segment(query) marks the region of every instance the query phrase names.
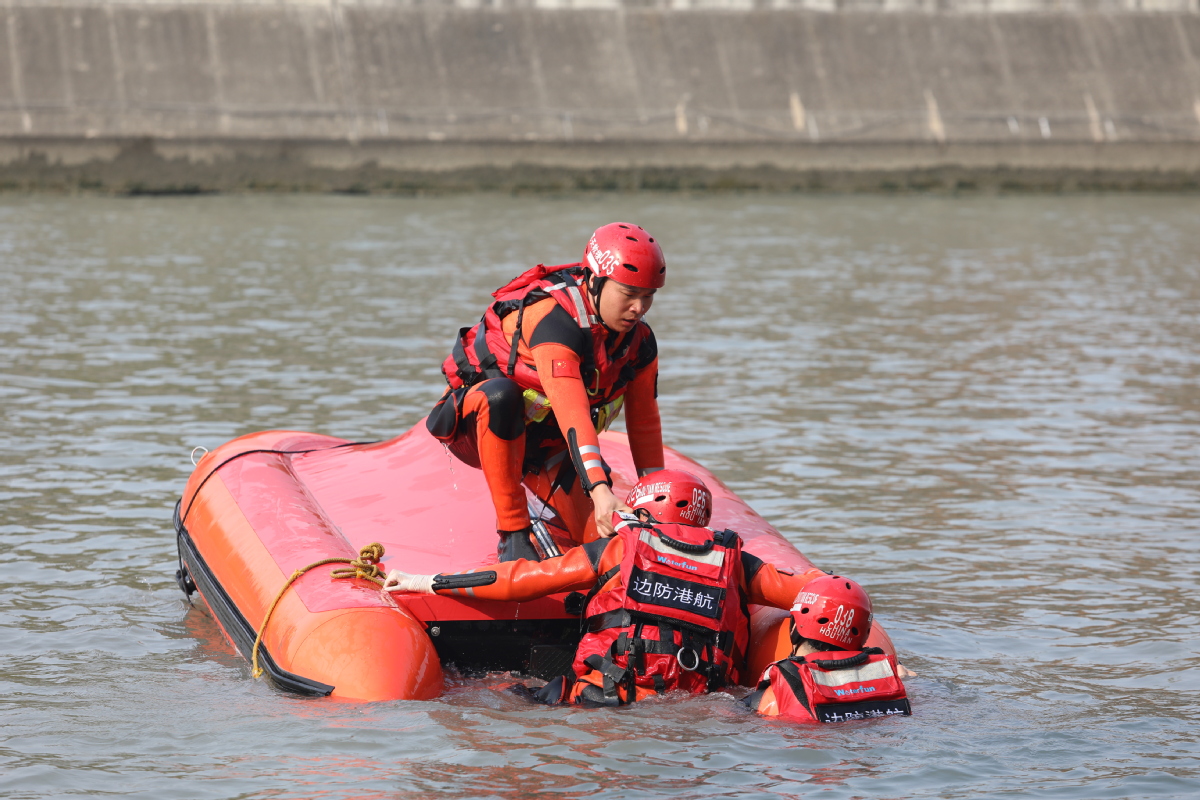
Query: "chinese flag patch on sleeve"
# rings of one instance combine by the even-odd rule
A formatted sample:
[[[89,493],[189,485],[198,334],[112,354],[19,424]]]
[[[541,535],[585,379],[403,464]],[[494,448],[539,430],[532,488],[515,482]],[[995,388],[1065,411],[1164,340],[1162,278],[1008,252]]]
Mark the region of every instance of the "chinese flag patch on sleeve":
[[[553,360],[552,376],[556,378],[562,377],[567,378],[573,377],[576,378],[581,378],[580,368],[579,364],[575,362],[567,360]]]

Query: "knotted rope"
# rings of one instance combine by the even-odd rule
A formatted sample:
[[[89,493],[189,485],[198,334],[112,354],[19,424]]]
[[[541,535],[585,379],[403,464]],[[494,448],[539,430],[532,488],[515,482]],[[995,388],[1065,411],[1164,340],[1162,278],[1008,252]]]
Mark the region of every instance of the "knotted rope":
[[[276,607],[289,587],[306,572],[322,565],[337,563],[349,565],[331,570],[331,577],[337,579],[360,578],[370,580],[382,587],[386,574],[380,569],[379,564],[384,554],[384,547],[378,543],[373,543],[361,549],[358,559],[339,557],[322,559],[295,571],[279,591],[266,613],[257,634],[252,651],[252,677],[260,677],[263,671],[258,662],[258,654],[267,625]]]

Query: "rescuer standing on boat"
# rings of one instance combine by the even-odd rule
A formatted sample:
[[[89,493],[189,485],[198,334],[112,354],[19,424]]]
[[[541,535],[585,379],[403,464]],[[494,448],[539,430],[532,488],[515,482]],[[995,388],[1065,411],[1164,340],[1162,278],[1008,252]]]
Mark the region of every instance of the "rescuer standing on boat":
[[[629,223],[614,223],[598,228],[588,242],[582,263],[551,267],[538,265],[492,294],[495,300],[476,326],[462,329],[451,354],[442,365],[449,387],[427,419],[428,430],[462,461],[483,470],[496,511],[499,560],[540,559],[531,539],[531,519],[523,483],[560,515],[574,544],[613,534],[613,512],[628,510],[613,494],[608,470],[600,454],[598,433],[607,430],[625,405],[630,446],[639,477],[662,468],[664,461],[657,393],[657,345],[650,327],[642,320],[665,281],[666,265],[660,245],[642,227]]]

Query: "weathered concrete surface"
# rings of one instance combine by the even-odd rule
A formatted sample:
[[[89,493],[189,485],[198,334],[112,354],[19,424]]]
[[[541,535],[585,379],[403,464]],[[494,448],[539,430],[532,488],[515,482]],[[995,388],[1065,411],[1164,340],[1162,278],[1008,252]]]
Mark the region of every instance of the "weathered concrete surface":
[[[1194,188],[1200,181],[1200,15],[1193,13],[1016,13],[1012,14],[818,13],[801,10],[671,10],[617,6],[601,10],[482,9],[318,1],[312,2],[13,3],[0,11],[0,187],[128,191],[221,190],[252,188],[426,191],[484,187],[513,189],[630,188],[1115,187]]]
[[[237,139],[66,139],[0,142],[0,189],[88,190],[140,194],[227,191],[301,191],[433,193],[485,190],[516,192],[631,191],[1003,191],[1200,190],[1195,143],[1159,143],[1150,148],[1141,143],[1040,143],[1029,146],[981,143],[783,143],[557,142],[454,141],[426,142],[315,140],[274,141]]]

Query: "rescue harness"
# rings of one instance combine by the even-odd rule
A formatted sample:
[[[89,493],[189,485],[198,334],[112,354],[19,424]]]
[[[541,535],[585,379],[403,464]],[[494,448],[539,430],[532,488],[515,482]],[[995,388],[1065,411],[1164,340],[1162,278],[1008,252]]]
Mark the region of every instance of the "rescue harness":
[[[599,692],[582,691],[585,699],[608,705],[626,704],[641,695],[681,689],[696,693],[710,692],[737,680],[749,637],[748,616],[739,583],[741,541],[735,532],[672,524],[650,524],[626,521],[617,526],[625,548],[621,563],[600,576],[586,602],[585,623],[588,630],[577,652],[574,668],[580,679],[593,670],[604,678]],[[621,579],[613,589],[600,591],[618,573]]]

